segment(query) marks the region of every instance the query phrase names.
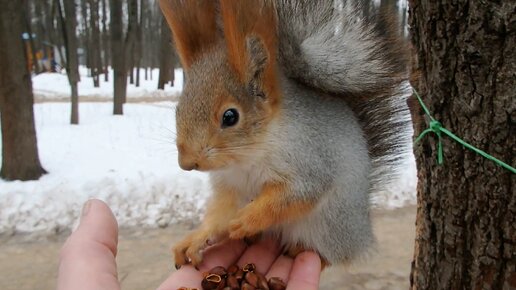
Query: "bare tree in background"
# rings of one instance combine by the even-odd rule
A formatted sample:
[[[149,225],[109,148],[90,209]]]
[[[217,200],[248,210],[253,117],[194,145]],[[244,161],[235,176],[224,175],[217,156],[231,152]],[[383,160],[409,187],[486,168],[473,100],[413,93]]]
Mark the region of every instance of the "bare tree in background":
[[[94,83],[94,87],[100,87],[100,75],[102,71],[101,56],[101,41],[99,23],[99,0],[88,0],[89,6],[90,15],[89,22],[90,26],[89,30],[90,32],[90,49],[89,56],[90,54],[91,73]]]
[[[112,64],[114,72],[114,115],[123,115],[123,105],[125,101],[127,86],[127,71],[125,62],[126,56],[124,44],[123,21],[122,0],[109,0],[110,4],[111,52]]]
[[[126,60],[127,68],[129,75],[129,83],[134,85],[134,76],[136,44],[138,31],[138,23],[139,19],[138,14],[138,0],[128,0],[127,4],[128,10],[128,19],[127,34],[125,46],[126,50]]]
[[[0,0],[0,44],[0,92],[0,111],[2,135],[2,166],[0,172],[0,177],[9,180],[35,180],[45,173],[39,160],[33,110],[33,98],[30,74],[27,67],[27,62],[22,35],[25,24],[24,20],[23,1]]]
[[[79,76],[78,67],[77,42],[78,42],[76,34],[76,4],[74,0],[64,0],[64,16],[63,14],[60,0],[57,0],[60,17],[63,29],[64,29],[63,34],[67,61],[66,62],[66,69],[69,82],[71,89],[71,124],[79,124],[79,112],[78,89]]]
[[[170,82],[171,78],[172,66],[173,61],[171,55],[172,48],[171,39],[171,33],[166,21],[162,16],[161,34],[160,53],[159,72],[158,85],[158,89],[164,90],[165,84]]]
[[[105,82],[109,82],[109,73],[110,59],[111,61],[110,54],[110,37],[108,31],[107,19],[108,19],[107,15],[108,8],[107,10],[107,5],[106,0],[101,0],[102,6],[102,38],[103,60],[103,64],[104,78]]]
[[[140,0],[139,3],[139,7],[140,7],[138,24],[136,33],[135,54],[135,62],[134,62],[136,69],[136,81],[135,83],[136,87],[140,87],[140,69],[142,61],[143,47],[142,38],[143,40],[143,28],[144,18],[146,7],[146,1],[144,0]]]
[[[410,0],[410,24],[413,43],[417,52],[414,56],[414,73],[421,77],[412,83],[419,91],[433,116],[445,127],[471,144],[514,166],[516,162],[516,134],[514,128],[516,116],[516,29],[515,22],[516,0],[491,1],[457,0],[416,1]],[[461,289],[516,289],[516,175],[458,144],[443,134],[445,165],[439,166],[436,161],[437,144],[435,136],[427,137],[414,147],[418,168],[418,203],[416,227],[416,243],[411,276],[411,290]],[[428,127],[419,110],[413,110],[416,136]]]
[[[37,56],[37,51],[39,47],[35,45],[34,34],[32,29],[31,20],[31,8],[29,4],[28,0],[18,0],[24,3],[23,15],[25,31],[29,41],[30,53],[32,60],[31,64],[34,68],[34,72],[37,74],[41,72],[42,71],[39,64]]]

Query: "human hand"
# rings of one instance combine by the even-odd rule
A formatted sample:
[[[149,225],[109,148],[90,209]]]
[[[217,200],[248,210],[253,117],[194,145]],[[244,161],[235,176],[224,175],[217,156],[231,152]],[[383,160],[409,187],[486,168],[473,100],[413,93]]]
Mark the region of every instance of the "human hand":
[[[57,290],[66,290],[70,289],[79,290],[113,290],[120,289],[117,274],[116,258],[118,238],[118,225],[109,207],[100,200],[90,200],[85,204],[79,226],[68,239],[61,250]],[[294,259],[280,255],[280,248],[274,241],[266,240],[248,247],[241,241],[231,241],[209,247],[204,254],[204,260],[197,270],[190,265],[183,266],[180,270],[174,272],[159,286],[158,290],[175,290],[181,287],[185,287],[201,289],[202,272],[205,272],[216,266],[223,266],[227,267],[235,263],[242,266],[248,263],[254,263],[259,273],[267,273],[266,278],[279,277],[288,283],[287,290],[298,289],[309,290],[318,289],[321,263],[319,256],[312,252],[305,252],[300,254]]]

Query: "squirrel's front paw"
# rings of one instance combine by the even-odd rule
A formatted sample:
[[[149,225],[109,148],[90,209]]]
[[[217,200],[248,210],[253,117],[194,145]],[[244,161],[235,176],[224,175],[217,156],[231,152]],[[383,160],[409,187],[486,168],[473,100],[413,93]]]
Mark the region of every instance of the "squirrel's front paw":
[[[243,239],[243,238],[256,236],[258,234],[263,230],[258,220],[251,217],[251,215],[239,214],[237,218],[231,221],[229,227],[229,237],[232,239]]]
[[[214,234],[203,230],[199,230],[192,233],[183,240],[174,246],[172,250],[173,250],[176,268],[182,267],[180,266],[190,263],[195,266],[198,266],[202,261],[202,251],[207,247],[217,242],[221,238],[214,235]]]

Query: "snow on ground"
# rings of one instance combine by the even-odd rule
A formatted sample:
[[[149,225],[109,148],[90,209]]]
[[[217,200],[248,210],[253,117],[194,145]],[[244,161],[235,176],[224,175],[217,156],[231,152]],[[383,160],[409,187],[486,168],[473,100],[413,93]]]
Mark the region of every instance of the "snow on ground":
[[[140,87],[128,83],[127,94],[128,102],[132,99],[147,98],[158,99],[156,98],[166,99],[170,99],[177,96],[181,91],[183,83],[183,76],[182,69],[176,69],[174,87],[170,86],[170,83],[166,85],[164,90],[157,90],[159,71],[158,69],[149,70],[148,80],[145,80],[145,69],[140,69]],[[35,101],[64,100],[70,100],[70,88],[67,77],[65,73],[42,73],[32,78]],[[92,78],[88,76],[87,69],[83,66],[79,66],[79,72],[81,76],[81,81],[79,82],[78,89],[80,100],[113,100],[113,71],[109,69],[109,82],[104,82],[104,75],[100,75],[100,87],[94,88]],[[149,78],[152,73],[152,80]]]
[[[163,226],[172,223],[197,219],[209,191],[206,176],[201,173],[181,171],[177,164],[177,157],[174,140],[174,103],[125,104],[125,116],[112,116],[112,103],[84,103],[80,105],[80,125],[76,126],[69,125],[70,105],[66,103],[50,103],[36,104],[34,108],[38,135],[38,145],[42,164],[49,173],[37,181],[23,182],[18,181],[10,182],[0,180],[0,232],[48,231],[52,232],[71,227],[79,215],[81,206],[87,199],[94,197],[107,201],[114,211],[120,224],[126,226],[138,225],[153,226]]]
[[[142,98],[156,101],[152,103],[131,103],[124,105],[124,116],[112,116],[112,102],[80,102],[80,125],[69,125],[70,104],[65,102],[44,102],[35,104],[34,109],[40,158],[44,167],[49,173],[37,181],[22,182],[18,181],[8,182],[0,179],[0,233],[27,232],[53,233],[71,228],[77,220],[83,203],[90,198],[100,198],[111,206],[121,226],[162,226],[182,222],[196,222],[202,213],[205,202],[210,193],[207,175],[199,172],[184,172],[178,167],[175,140],[174,102],[155,102],[180,92],[182,88],[182,70],[176,70],[176,86],[157,92],[155,81],[143,82],[140,88],[128,87],[128,98]],[[413,156],[408,156],[399,180],[392,183],[387,192],[371,197],[377,207],[393,208],[415,203],[416,170]],[[34,92],[41,100],[51,101],[69,98],[69,88],[66,74],[40,74],[33,79]],[[111,83],[102,83],[100,88],[93,88],[91,80],[82,68],[83,79],[79,87],[79,95],[107,101],[112,99]],[[157,71],[153,76],[157,80]]]
[[[49,173],[37,181],[23,182],[18,181],[10,182],[0,180],[0,232],[17,232],[36,231],[53,232],[70,228],[77,219],[82,204],[88,199],[94,197],[104,200],[112,207],[121,226],[165,226],[171,223],[197,220],[210,191],[207,176],[203,173],[182,171],[177,164],[177,155],[174,142],[174,102],[125,104],[123,116],[112,116],[112,103],[97,103],[80,103],[80,126],[69,125],[70,105],[66,103],[37,103],[34,108],[38,135],[38,145],[42,164]],[[408,160],[400,182],[394,183],[390,191],[373,198],[379,206],[391,208],[414,202],[415,182],[415,167],[413,158]]]

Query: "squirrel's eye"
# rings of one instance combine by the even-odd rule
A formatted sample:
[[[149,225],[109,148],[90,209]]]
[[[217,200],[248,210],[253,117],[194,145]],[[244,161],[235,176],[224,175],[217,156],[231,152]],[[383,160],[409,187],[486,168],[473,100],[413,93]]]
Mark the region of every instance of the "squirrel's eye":
[[[222,128],[233,126],[238,122],[239,118],[239,114],[237,110],[233,108],[232,108],[225,111],[222,117]]]

